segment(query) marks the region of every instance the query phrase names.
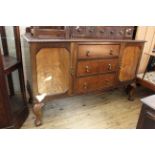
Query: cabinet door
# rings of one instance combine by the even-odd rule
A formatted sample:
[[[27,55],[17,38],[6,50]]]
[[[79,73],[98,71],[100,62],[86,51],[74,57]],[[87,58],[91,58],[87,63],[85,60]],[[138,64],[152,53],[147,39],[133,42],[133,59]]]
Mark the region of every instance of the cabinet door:
[[[69,72],[69,52],[64,48],[41,48],[37,54],[36,55],[36,75],[37,79],[35,82],[37,81],[38,91],[39,94],[53,95],[66,93],[69,89],[69,77],[70,79]]]
[[[141,54],[141,47],[138,45],[126,45],[122,51],[122,53],[120,63],[119,79],[121,82],[133,80],[136,76],[136,72],[139,62]]]

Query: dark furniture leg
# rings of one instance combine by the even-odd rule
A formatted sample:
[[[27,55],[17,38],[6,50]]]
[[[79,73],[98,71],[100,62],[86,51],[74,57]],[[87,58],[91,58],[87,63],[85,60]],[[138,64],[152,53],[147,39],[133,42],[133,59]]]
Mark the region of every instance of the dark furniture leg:
[[[136,83],[131,83],[133,84],[129,84],[126,89],[126,91],[128,95],[128,100],[133,101],[135,97],[136,91]]]
[[[33,111],[35,115],[36,119],[35,117],[35,125],[38,126],[42,125],[42,108],[44,105],[44,103],[38,102],[36,102],[33,107]]]

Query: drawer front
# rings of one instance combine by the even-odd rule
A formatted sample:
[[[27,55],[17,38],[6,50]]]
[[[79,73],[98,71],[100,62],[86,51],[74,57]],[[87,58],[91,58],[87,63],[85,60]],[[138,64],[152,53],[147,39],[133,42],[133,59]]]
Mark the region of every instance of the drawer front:
[[[78,78],[76,82],[76,92],[79,93],[83,93],[90,92],[98,90],[106,89],[112,87],[116,84],[116,79],[115,81],[116,75],[117,74],[103,74],[105,75],[100,75],[88,77]]]
[[[78,57],[80,59],[85,59],[100,58],[110,57],[114,57],[119,55],[119,45],[81,45],[79,46]]]
[[[118,59],[105,59],[103,60],[93,60],[79,61],[77,67],[77,76],[91,75],[92,74],[103,73],[116,71],[118,68]]]
[[[100,89],[104,89],[108,88],[113,87],[116,85],[116,73],[111,74],[101,75],[99,79],[99,85],[100,83],[99,88]]]

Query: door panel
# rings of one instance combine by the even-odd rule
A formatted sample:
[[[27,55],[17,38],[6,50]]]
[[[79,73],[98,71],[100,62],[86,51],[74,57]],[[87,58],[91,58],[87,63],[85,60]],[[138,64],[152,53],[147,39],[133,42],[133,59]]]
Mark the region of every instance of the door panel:
[[[37,53],[36,58],[36,65],[37,77],[38,93],[41,94],[51,95],[62,94],[68,91],[69,89],[69,55],[68,51],[64,48],[43,48]]]
[[[135,45],[128,45],[130,46],[126,46],[123,51],[122,54],[121,63],[120,61],[120,66],[119,79],[121,82],[125,81],[129,81],[134,79],[136,75],[136,71],[139,61],[141,53],[141,50],[139,46]]]

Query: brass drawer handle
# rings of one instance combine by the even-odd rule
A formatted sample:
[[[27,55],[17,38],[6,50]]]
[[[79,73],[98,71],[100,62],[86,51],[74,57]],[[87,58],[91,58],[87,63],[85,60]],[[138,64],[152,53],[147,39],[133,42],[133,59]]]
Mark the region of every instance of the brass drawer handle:
[[[89,67],[90,66],[85,66],[86,72],[89,73],[90,72]]]
[[[90,55],[90,51],[86,51],[86,56],[89,57]]]
[[[87,83],[85,82],[83,86],[84,89],[87,89],[88,87]]]
[[[112,69],[112,65],[110,64],[108,64],[108,70],[111,70]]]

